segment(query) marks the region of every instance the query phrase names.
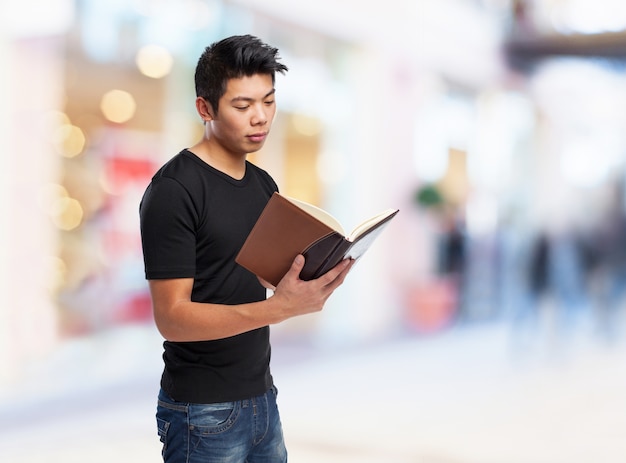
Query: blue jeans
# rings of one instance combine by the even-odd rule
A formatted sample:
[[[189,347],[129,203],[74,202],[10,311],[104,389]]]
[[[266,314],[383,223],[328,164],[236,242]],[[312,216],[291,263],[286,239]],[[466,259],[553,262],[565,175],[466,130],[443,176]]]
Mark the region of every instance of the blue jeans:
[[[277,390],[273,386],[266,394],[246,400],[211,404],[193,404],[174,401],[162,389],[159,394],[156,418],[159,436],[163,445],[162,452],[164,463],[287,463],[287,453],[283,439],[282,428],[276,402]]]

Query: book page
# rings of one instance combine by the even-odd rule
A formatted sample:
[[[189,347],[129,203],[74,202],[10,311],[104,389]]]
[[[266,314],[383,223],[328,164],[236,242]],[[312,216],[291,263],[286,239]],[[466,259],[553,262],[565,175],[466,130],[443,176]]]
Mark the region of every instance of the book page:
[[[371,245],[376,238],[377,238],[388,223],[387,222],[364,237],[353,245],[348,252],[343,258],[359,259]]]
[[[288,200],[296,205],[302,209],[334,230],[345,236],[345,232],[342,226],[337,219],[327,212],[318,207],[308,203],[292,198],[283,196]]]
[[[368,230],[373,226],[384,219],[393,214],[398,210],[395,209],[387,209],[387,210],[363,222],[356,227],[352,232],[348,238],[349,241],[355,241],[360,235]]]

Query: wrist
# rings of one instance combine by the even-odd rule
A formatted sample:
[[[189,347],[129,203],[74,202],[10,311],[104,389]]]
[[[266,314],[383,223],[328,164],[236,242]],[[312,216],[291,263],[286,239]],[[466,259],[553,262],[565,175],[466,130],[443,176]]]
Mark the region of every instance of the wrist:
[[[268,319],[268,324],[277,324],[289,318],[288,311],[286,308],[286,304],[282,301],[280,296],[276,296],[276,294],[273,294],[264,301],[266,306],[265,310],[267,319]]]

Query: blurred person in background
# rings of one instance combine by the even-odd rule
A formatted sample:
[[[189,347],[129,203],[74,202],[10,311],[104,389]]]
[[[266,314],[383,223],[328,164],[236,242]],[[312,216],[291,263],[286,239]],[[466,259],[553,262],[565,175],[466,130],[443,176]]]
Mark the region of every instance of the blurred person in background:
[[[609,195],[607,199],[606,209],[591,235],[585,242],[587,270],[592,281],[593,297],[597,306],[597,327],[598,333],[609,342],[616,342],[621,334],[621,317],[624,311],[624,303],[626,296],[626,206],[624,202],[624,183],[620,181],[609,187]]]
[[[290,270],[275,288],[235,263],[235,257],[270,197],[278,188],[271,175],[247,161],[247,154],[260,150],[268,135],[276,112],[275,91],[275,73],[288,71],[279,61],[278,50],[249,35],[226,38],[207,47],[199,59],[195,73],[196,109],[204,124],[204,135],[198,143],[174,156],[155,174],[145,192],[140,207],[141,231],[146,277],[149,281],[156,325],[164,338],[164,366],[157,406],[157,423],[165,463],[187,463],[215,461],[238,463],[283,463],[287,457],[276,400],[277,393],[270,370],[269,325],[303,314],[320,311],[328,298],[343,282],[352,264],[348,259],[318,279],[305,282],[298,278],[304,263],[304,256],[297,256]],[[269,298],[266,289],[274,290]]]

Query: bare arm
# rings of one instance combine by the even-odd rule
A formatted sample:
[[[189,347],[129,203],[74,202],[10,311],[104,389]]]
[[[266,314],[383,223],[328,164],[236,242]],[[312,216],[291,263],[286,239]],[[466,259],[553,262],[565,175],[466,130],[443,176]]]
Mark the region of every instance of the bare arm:
[[[150,288],[156,325],[166,340],[180,342],[221,339],[268,325],[277,323],[296,316],[321,311],[328,298],[343,282],[354,261],[345,260],[317,280],[303,281],[298,277],[304,264],[304,257],[297,256],[289,271],[274,290],[274,294],[266,300],[257,302],[237,305],[227,305],[192,302],[191,297],[193,282],[192,278],[180,279],[150,280]]]

